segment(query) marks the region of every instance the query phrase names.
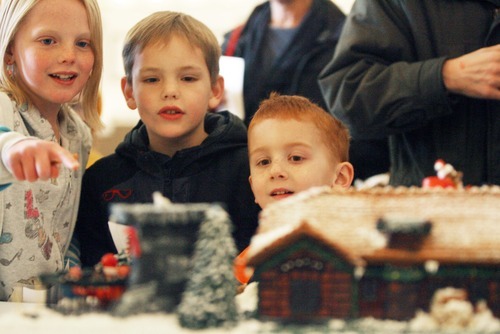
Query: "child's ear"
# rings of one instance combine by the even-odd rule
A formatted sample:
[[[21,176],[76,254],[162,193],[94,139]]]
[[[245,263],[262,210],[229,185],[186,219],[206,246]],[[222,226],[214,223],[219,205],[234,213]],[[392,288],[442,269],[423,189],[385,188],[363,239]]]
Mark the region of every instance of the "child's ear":
[[[336,178],[333,187],[339,187],[347,189],[351,186],[354,176],[354,169],[351,163],[347,162],[342,162],[337,165]]]
[[[220,104],[224,96],[224,81],[223,77],[219,75],[215,82],[212,86],[212,96],[209,101],[209,110],[215,110]]]
[[[128,107],[133,110],[137,108],[137,105],[133,96],[133,90],[132,86],[128,81],[126,77],[122,77],[121,81],[121,85],[122,91],[126,101]]]
[[[12,47],[12,45],[9,45],[6,50],[4,56],[4,62],[5,64],[10,65],[14,64],[14,57]]]

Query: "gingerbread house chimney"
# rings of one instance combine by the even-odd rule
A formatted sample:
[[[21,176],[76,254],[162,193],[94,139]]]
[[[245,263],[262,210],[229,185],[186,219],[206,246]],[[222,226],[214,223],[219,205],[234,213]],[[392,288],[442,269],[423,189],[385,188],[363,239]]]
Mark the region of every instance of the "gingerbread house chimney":
[[[382,217],[377,222],[377,230],[386,235],[388,243],[387,244],[388,248],[403,249],[407,249],[411,250],[420,248],[426,237],[430,234],[432,228],[432,224],[429,220],[419,219],[397,218]]]

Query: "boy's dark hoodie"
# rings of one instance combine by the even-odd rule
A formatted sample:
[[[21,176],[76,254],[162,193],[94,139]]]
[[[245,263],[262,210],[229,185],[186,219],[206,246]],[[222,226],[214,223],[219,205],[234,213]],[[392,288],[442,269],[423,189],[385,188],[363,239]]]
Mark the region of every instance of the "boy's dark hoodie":
[[[205,120],[205,130],[208,136],[200,145],[178,151],[171,157],[150,150],[146,127],[140,122],[126,135],[124,141],[118,145],[114,154],[101,159],[89,168],[84,175],[80,207],[76,229],[76,236],[81,246],[81,260],[83,266],[91,266],[97,263],[103,254],[116,251],[108,226],[109,206],[113,203],[151,203],[153,192],[158,191],[175,203],[202,202],[218,202],[224,205],[230,216],[234,226],[233,234],[237,247],[240,251],[248,245],[251,237],[256,231],[259,208],[254,199],[248,180],[249,170],[246,127],[242,121],[229,112],[207,113]]]

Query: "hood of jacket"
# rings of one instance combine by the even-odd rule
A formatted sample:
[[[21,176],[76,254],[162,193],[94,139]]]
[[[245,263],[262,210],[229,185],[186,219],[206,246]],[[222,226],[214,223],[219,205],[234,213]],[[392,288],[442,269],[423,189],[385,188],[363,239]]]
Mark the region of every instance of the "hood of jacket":
[[[240,148],[246,148],[247,144],[247,130],[245,124],[236,116],[227,111],[223,111],[216,113],[207,113],[204,123],[205,129],[208,135],[200,145],[183,149],[177,152],[171,157],[150,150],[146,126],[140,121],[125,137],[122,143],[120,143],[116,149],[116,154],[136,164],[138,168],[150,174],[155,174],[160,173],[164,168],[164,164],[168,164],[176,170],[186,173],[186,169],[197,160],[208,160],[224,154],[225,152]]]

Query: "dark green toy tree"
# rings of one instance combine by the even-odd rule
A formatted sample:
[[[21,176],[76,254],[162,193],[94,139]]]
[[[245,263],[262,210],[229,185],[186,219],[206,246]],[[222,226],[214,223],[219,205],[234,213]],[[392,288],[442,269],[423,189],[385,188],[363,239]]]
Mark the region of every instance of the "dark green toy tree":
[[[215,205],[206,212],[207,219],[201,224],[192,259],[192,270],[177,311],[180,324],[184,327],[198,329],[212,327],[230,326],[237,321],[238,313],[235,300],[237,283],[233,271],[233,261],[236,255],[236,248],[231,232],[231,222],[226,212],[219,206]]]

